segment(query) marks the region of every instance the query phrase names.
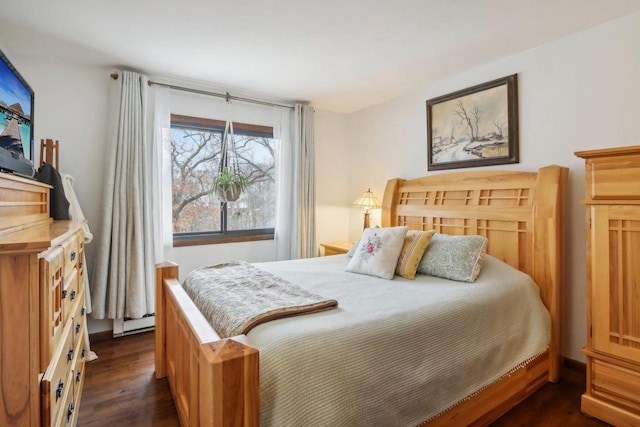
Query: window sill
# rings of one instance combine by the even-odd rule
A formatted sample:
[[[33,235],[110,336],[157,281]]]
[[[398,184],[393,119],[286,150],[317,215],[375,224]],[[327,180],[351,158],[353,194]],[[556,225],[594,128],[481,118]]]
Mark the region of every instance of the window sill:
[[[274,240],[274,234],[269,233],[267,234],[261,234],[237,236],[210,236],[206,235],[196,236],[180,236],[178,237],[174,236],[173,241],[173,247],[181,247],[201,245],[222,244],[229,243],[246,242],[270,240]]]

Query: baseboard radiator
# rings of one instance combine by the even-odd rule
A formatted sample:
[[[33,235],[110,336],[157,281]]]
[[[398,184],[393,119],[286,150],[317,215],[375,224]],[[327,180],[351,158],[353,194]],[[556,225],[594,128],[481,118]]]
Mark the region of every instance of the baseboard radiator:
[[[127,318],[121,319],[114,319],[113,324],[113,336],[118,337],[145,332],[155,329],[155,314],[150,314],[138,319],[131,319]]]

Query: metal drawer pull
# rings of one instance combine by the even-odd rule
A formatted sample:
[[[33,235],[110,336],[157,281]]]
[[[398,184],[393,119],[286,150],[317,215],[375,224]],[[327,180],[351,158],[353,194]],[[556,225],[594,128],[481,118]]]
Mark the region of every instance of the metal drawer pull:
[[[81,357],[84,358],[85,356],[85,349],[83,348],[81,353]]]
[[[75,380],[76,378],[76,383],[79,383],[81,378],[81,371],[78,371],[76,374]]]
[[[75,408],[74,407],[73,403],[70,403],[68,406],[67,412],[68,420],[70,420],[70,419],[73,414]]]
[[[74,350],[71,348],[69,348],[67,355],[67,360],[70,361],[73,359],[73,354]]]
[[[65,289],[63,289],[62,292],[62,299],[65,299],[67,295],[67,292],[69,292]]]
[[[64,384],[60,379],[57,385],[55,393],[56,397],[56,402],[60,397],[61,399],[63,391],[64,385]]]
[[[76,251],[71,251],[70,256],[70,260],[73,261],[75,260],[76,256]]]
[[[81,312],[81,316],[84,316],[86,311],[86,308],[84,307],[82,307]]]
[[[80,323],[77,323],[75,329],[76,334],[78,334],[80,331],[81,327]]]
[[[77,294],[75,290],[72,290],[70,296],[70,300],[73,301],[75,299],[76,295]]]

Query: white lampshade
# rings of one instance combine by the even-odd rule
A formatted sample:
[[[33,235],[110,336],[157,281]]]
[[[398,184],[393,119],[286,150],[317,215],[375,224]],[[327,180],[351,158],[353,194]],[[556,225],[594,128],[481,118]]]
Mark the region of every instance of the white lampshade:
[[[353,202],[353,206],[359,207],[367,209],[375,209],[381,207],[381,203],[377,196],[368,189],[364,194],[359,197]]]
[[[353,202],[353,206],[359,207],[365,209],[364,216],[364,228],[369,228],[370,223],[369,218],[369,209],[375,209],[380,208],[382,205],[380,201],[377,196],[368,189],[363,195],[358,198]]]

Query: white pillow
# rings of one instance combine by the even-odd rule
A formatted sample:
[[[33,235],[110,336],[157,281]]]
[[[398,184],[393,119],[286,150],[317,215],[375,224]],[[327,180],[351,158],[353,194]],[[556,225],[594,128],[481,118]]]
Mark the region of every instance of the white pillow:
[[[403,226],[401,227],[369,228],[364,230],[357,247],[345,270],[346,271],[389,279],[393,278],[397,262],[403,246],[408,227]]]

